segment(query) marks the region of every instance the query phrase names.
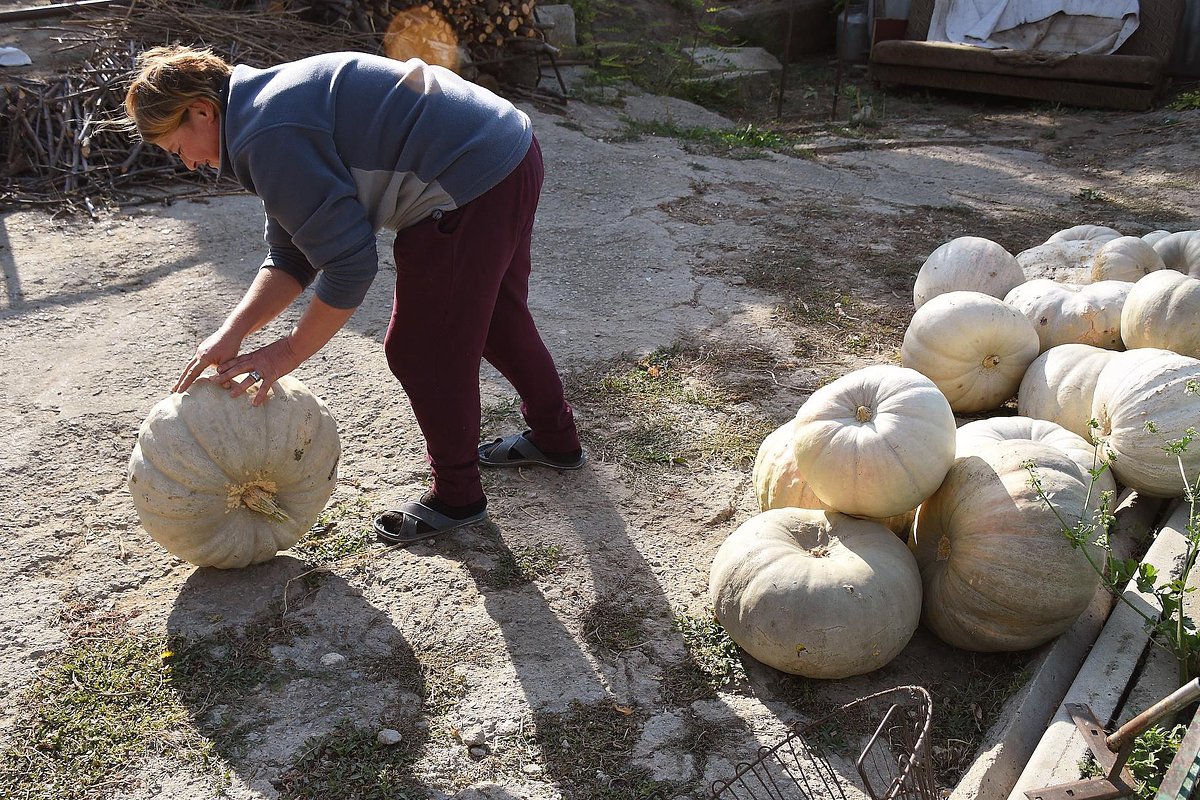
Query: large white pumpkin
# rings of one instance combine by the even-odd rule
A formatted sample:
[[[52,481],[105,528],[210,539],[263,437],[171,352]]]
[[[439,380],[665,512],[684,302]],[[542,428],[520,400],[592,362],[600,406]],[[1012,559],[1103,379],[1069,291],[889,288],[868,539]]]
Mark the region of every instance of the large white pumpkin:
[[[901,355],[903,365],[916,370],[931,379],[946,397],[955,413],[968,413],[995,409],[1015,394],[1027,367],[1040,353],[1040,341],[1032,323],[1019,310],[997,298],[977,292],[960,291],[939,295],[923,306],[913,315],[903,340]]]
[[[796,461],[795,436],[797,419],[793,418],[765,437],[758,450],[753,469],[752,476],[760,511],[766,511],[775,508],[801,508],[828,511],[837,511],[819,498],[802,474]],[[906,541],[915,514],[915,506],[906,512],[878,520]]]
[[[1178,231],[1158,240],[1152,245],[1163,261],[1166,268],[1184,273],[1194,277],[1200,277],[1200,230]]]
[[[1098,435],[1114,456],[1113,469],[1118,482],[1143,494],[1161,497],[1179,497],[1185,492],[1185,479],[1193,484],[1200,473],[1200,441],[1193,442],[1182,455],[1182,469],[1178,457],[1166,451],[1167,443],[1184,439],[1190,429],[1200,429],[1200,360],[1158,348],[1139,348],[1115,355],[1101,371],[1093,396],[1092,414],[1099,423]]]
[[[1066,284],[1044,279],[1036,279],[1017,286],[1004,298],[1005,302],[1022,312],[1030,321],[1037,332],[1042,353],[1058,344],[1081,343],[1114,350],[1124,349],[1121,332],[1122,308],[1133,284],[1125,281],[1103,281],[1086,285]]]
[[[1023,416],[1053,422],[1091,442],[1093,432],[1089,423],[1092,418],[1092,398],[1101,370],[1117,352],[1084,344],[1064,344],[1048,349],[1032,362],[1023,377],[1018,392],[1018,413]]]
[[[335,487],[340,445],[335,422],[322,401],[296,379],[286,375],[273,385],[267,403],[252,407],[248,394],[233,399],[227,390],[207,379],[198,380],[183,394],[173,394],[156,404],[141,427],[129,464],[128,486],[144,529],[164,548],[194,565],[233,568],[265,561],[297,542],[309,529],[327,503]]]
[[[1054,446],[1026,440],[1008,440],[977,448],[970,455],[956,460],[941,488],[920,507],[911,545],[921,571],[924,590],[923,620],[934,633],[951,645],[972,651],[1015,651],[1035,647],[1063,633],[1089,604],[1100,580],[1082,550],[1074,549],[1063,531],[1059,518],[1034,489],[1026,463],[1033,464],[1042,488],[1068,526],[1091,517],[1100,500],[1094,493],[1089,502],[1089,487],[1077,464]],[[1089,544],[1093,560],[1102,565],[1104,556],[1097,546]]]
[[[1090,283],[1110,280],[1135,282],[1149,273],[1164,269],[1164,262],[1152,245],[1138,237],[1124,236],[1104,242],[1093,259],[1090,277]]]
[[[1200,357],[1200,280],[1173,270],[1163,270],[1145,276],[1132,286],[1123,308],[1121,320],[1122,336],[1128,348],[1161,348],[1192,357]]]
[[[846,514],[871,518],[888,518],[912,510],[940,484],[954,457],[955,423],[949,403],[930,380],[912,370],[890,365],[875,365],[851,372],[815,391],[796,413],[793,435],[796,468],[823,503]]]
[[[980,237],[964,236],[949,241],[936,248],[924,262],[917,275],[913,291],[914,305],[918,309],[932,298],[943,293],[960,290],[973,290],[1001,298],[1014,286],[1026,279],[1016,258],[996,242]]]
[[[1092,241],[1102,243],[1121,237],[1120,232],[1110,227],[1088,224],[1083,224],[1060,230],[1048,237],[1047,242],[1075,241]]]
[[[1052,446],[1071,458],[1080,468],[1085,481],[1093,482],[1093,494],[1098,495],[1104,492],[1112,492],[1115,496],[1116,484],[1111,469],[1103,469],[1106,462],[1103,448],[1053,422],[1022,416],[994,417],[969,422],[959,427],[957,433],[956,459],[970,456],[980,449],[1001,441],[1032,441]]]
[[[1066,283],[1090,283],[1091,266],[1097,252],[1104,242],[1099,240],[1068,240],[1047,242],[1020,252],[1016,256],[1026,280],[1045,279]]]
[[[716,616],[737,644],[756,659],[779,670],[812,678],[835,679],[871,672],[887,664],[904,649],[920,621],[921,581],[914,558],[903,542],[881,524],[835,513],[804,509],[771,509],[746,521],[720,545],[711,568],[709,590]]]
[[[1043,244],[1018,253],[1017,258],[1027,279],[1047,279],[1065,283],[1085,285],[1107,280],[1135,281],[1148,272],[1163,268],[1162,260],[1150,244],[1137,237],[1122,236],[1113,229],[1100,226],[1083,225],[1058,232]]]

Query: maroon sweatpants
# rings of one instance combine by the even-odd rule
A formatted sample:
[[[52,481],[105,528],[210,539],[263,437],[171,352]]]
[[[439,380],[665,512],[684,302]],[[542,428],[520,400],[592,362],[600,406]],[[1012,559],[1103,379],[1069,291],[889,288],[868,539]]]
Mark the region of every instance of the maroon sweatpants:
[[[404,388],[424,436],[437,499],[449,505],[466,505],[484,498],[478,463],[480,416],[479,367],[484,357],[512,384],[522,399],[521,410],[536,445],[546,452],[568,452],[580,447],[570,406],[564,398],[562,384],[553,361],[538,332],[527,305],[531,236],[544,173],[540,148],[535,137],[525,159],[501,183],[465,206],[399,231],[394,244],[397,278],[393,312],[384,343],[389,366]]]

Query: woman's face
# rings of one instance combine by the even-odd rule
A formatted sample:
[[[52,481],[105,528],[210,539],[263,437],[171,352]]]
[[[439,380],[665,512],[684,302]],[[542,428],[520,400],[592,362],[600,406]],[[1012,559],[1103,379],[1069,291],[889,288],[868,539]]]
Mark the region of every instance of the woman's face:
[[[157,140],[155,144],[172,154],[176,155],[189,170],[194,170],[203,165],[219,168],[220,154],[220,122],[218,113],[212,102],[205,100],[196,100],[189,105],[182,122],[175,130]]]

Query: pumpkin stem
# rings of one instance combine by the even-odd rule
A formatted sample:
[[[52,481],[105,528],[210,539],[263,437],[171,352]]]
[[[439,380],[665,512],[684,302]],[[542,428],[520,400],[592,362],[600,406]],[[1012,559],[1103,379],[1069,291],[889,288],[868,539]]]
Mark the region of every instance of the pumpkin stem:
[[[859,405],[856,410],[855,417],[858,422],[863,423],[869,422],[873,418],[873,414],[872,410],[865,406]]]
[[[942,561],[950,559],[951,545],[949,538],[945,536],[943,536],[939,539],[937,551],[937,560]]]
[[[277,522],[287,522],[291,519],[273,499],[273,495],[265,490],[261,486],[251,485],[241,492],[240,498],[243,504],[252,510],[262,514]]]
[[[994,368],[1000,363],[1001,359],[995,354],[990,354],[983,359],[982,366],[986,369]]]

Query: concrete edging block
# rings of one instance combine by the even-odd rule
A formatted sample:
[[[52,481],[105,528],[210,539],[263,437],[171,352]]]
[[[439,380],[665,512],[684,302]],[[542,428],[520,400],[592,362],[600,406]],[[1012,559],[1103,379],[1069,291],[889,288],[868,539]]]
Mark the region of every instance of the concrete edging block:
[[[1025,791],[1076,781],[1080,778],[1079,764],[1089,749],[1063,707],[1065,703],[1087,704],[1098,719],[1107,725],[1116,714],[1120,700],[1135,675],[1149,639],[1143,619],[1124,603],[1118,603],[1115,607],[1096,642],[1009,795],[1009,800],[1026,800]],[[1174,574],[1180,556],[1186,552],[1187,540],[1185,533],[1190,509],[1185,503],[1176,503],[1142,561],[1156,566],[1162,575]],[[1132,580],[1124,589],[1123,596],[1149,616],[1158,616],[1162,612],[1153,596],[1139,592]]]

